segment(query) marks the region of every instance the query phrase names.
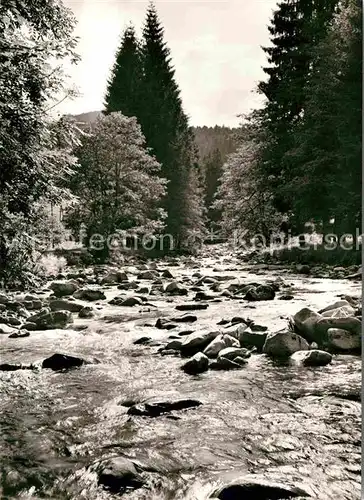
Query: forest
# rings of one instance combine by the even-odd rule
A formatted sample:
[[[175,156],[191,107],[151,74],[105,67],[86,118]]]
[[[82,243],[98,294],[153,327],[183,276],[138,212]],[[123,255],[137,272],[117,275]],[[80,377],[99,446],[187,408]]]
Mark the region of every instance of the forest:
[[[72,91],[67,87],[62,68],[66,61],[78,64],[77,41],[73,34],[75,19],[71,11],[52,0],[35,3],[4,0],[0,9],[1,39],[1,189],[0,280],[5,284],[26,282],[33,274],[36,255],[34,241],[48,241],[50,228],[54,226],[44,206],[66,204],[67,208],[62,225],[75,236],[83,226],[86,235],[82,243],[88,247],[92,234],[131,234],[136,237],[172,235],[174,251],[193,252],[201,245],[211,228],[230,240],[234,231],[243,230],[251,238],[258,234],[269,240],[269,235],[282,229],[282,220],[295,236],[305,231],[305,224],[312,223],[320,234],[333,233],[338,240],[344,233],[353,235],[357,249],[361,225],[361,9],[359,0],[281,1],[273,15],[269,28],[271,45],[263,49],[266,54],[265,80],[258,84],[256,91],[265,97],[263,107],[241,117],[241,127],[235,130],[224,127],[191,127],[183,106],[170,52],[156,8],[152,3],[148,8],[140,41],[132,24],[125,29],[105,88],[104,109],[97,113],[86,114],[83,122],[71,116],[54,116],[58,95],[72,98]],[[95,253],[105,262],[110,253],[108,248]],[[358,252],[352,252],[349,260],[357,261]]]

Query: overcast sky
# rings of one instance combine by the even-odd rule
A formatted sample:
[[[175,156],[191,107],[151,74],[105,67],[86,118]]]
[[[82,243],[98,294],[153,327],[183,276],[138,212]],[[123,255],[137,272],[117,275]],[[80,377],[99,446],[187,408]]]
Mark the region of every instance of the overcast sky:
[[[189,114],[191,125],[216,125],[238,126],[240,119],[235,115],[247,112],[260,104],[261,98],[253,93],[256,83],[265,76],[261,67],[267,63],[261,47],[269,43],[268,25],[273,11],[277,4],[277,0],[162,0],[155,0],[160,19],[165,29],[165,39],[169,47],[176,72],[176,79],[181,91],[185,113]],[[81,98],[63,103],[61,111],[75,114],[102,109],[106,83],[120,40],[120,34],[130,21],[134,24],[139,35],[144,21],[148,0],[64,0],[65,4],[73,10],[78,21],[76,35],[80,37],[78,52],[83,60],[71,70],[72,81],[81,93]]]

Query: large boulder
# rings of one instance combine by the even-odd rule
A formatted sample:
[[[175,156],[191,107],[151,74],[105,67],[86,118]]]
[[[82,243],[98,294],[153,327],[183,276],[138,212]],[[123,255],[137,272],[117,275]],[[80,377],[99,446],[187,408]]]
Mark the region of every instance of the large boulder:
[[[327,352],[315,349],[312,349],[308,351],[298,351],[292,354],[291,358],[292,362],[305,366],[313,366],[311,367],[320,366],[324,366],[332,362],[332,355]]]
[[[146,403],[136,404],[131,406],[126,414],[140,416],[157,417],[163,414],[186,409],[197,407],[202,404],[199,400],[185,399],[178,399],[180,400],[168,401],[162,401],[158,400],[145,402]]]
[[[69,280],[71,281],[56,281],[51,283],[50,288],[53,292],[56,297],[60,297],[72,295],[79,289],[79,284],[78,282],[74,280]]]
[[[83,359],[76,357],[68,355],[56,353],[50,357],[43,360],[42,364],[42,368],[48,368],[57,371],[68,369],[81,366],[86,363]]]
[[[328,330],[331,328],[342,329],[346,330],[355,335],[360,337],[361,333],[362,325],[361,321],[356,317],[338,317],[333,317],[323,318],[318,321],[315,329],[317,334],[318,338],[322,338],[326,339]]]
[[[266,332],[253,332],[249,330],[243,330],[239,335],[239,342],[241,347],[250,348],[255,347],[258,352],[262,352],[268,333]]]
[[[59,329],[63,329],[69,324],[73,323],[73,319],[71,311],[60,311],[56,311],[40,313],[29,318],[29,323],[35,323],[38,330]]]
[[[81,311],[81,310],[84,306],[80,303],[76,301],[72,301],[63,299],[55,299],[50,301],[50,309],[53,311],[60,311],[58,310],[68,311],[73,313],[77,313]]]
[[[346,306],[352,307],[352,303],[351,305],[347,300],[340,300],[320,310],[319,313],[320,314],[326,313],[326,312]]]
[[[226,347],[223,335],[221,334],[220,334],[204,349],[203,353],[209,358],[216,358],[219,352]]]
[[[98,476],[98,484],[103,486],[106,489],[113,493],[123,493],[131,488],[135,489],[143,486],[144,482],[136,467],[132,461],[123,457],[115,457],[105,461],[100,464],[100,468]]]
[[[309,350],[309,345],[307,341],[302,337],[294,332],[288,331],[281,331],[283,332],[269,333],[267,336],[265,343],[263,347],[263,353],[276,358],[288,357],[297,351],[305,350]]]
[[[237,357],[240,357],[244,359],[248,358],[251,356],[251,352],[247,349],[238,347],[227,347],[222,350],[218,353],[218,358],[223,358],[231,360],[233,360]]]
[[[164,291],[166,294],[173,295],[186,295],[188,294],[188,290],[180,285],[177,281],[172,281],[172,282],[166,285],[164,289]]]
[[[240,369],[243,365],[238,363],[233,360],[223,357],[218,357],[217,360],[210,363],[209,368],[212,370],[231,370]],[[241,359],[243,358],[238,358]]]
[[[361,338],[358,334],[354,334],[347,330],[339,328],[329,328],[327,331],[327,341],[329,349],[336,351],[356,351],[360,349],[361,345]]]
[[[103,291],[98,289],[88,288],[83,288],[78,290],[72,295],[77,299],[88,301],[95,301],[107,299]]]
[[[153,270],[148,270],[141,272],[137,277],[138,279],[143,280],[155,280],[153,279],[159,278],[159,274],[157,271]]]
[[[84,319],[89,319],[94,317],[96,313],[93,307],[91,306],[84,306],[80,311],[78,317]]]
[[[209,366],[209,361],[208,357],[203,354],[202,352],[198,352],[190,359],[185,363],[181,367],[184,372],[191,375],[195,375],[207,371]]]
[[[204,350],[220,333],[219,331],[215,331],[201,330],[203,331],[198,331],[191,334],[186,337],[183,342],[181,346],[181,351],[183,354],[190,355]]]
[[[303,308],[293,316],[293,322],[296,329],[300,335],[310,342],[316,342],[319,340],[321,344],[322,339],[318,339],[317,340],[316,326],[318,321],[323,318],[321,314],[319,314],[312,310],[308,308]]]
[[[324,317],[341,318],[345,318],[355,316],[355,310],[351,305],[347,304],[348,305],[343,305],[336,308],[333,308],[323,312],[322,315]]]
[[[228,500],[280,500],[301,497],[309,497],[311,496],[309,492],[300,487],[274,483],[270,481],[260,480],[260,478],[247,477],[236,480],[229,484],[217,488],[210,496],[211,499]]]
[[[218,356],[219,352],[226,348],[235,347],[239,347],[240,345],[238,340],[230,336],[231,335],[220,334],[204,349],[204,354],[210,358],[215,358]]]

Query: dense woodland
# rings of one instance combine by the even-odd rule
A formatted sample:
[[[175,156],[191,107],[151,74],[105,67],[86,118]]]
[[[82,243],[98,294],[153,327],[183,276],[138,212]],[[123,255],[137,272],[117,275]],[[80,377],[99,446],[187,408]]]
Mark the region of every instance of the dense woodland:
[[[75,117],[62,116],[55,120],[56,104],[73,95],[66,85],[62,69],[67,61],[78,64],[77,41],[74,35],[75,20],[72,12],[54,0],[2,0],[0,7],[0,194],[0,281],[6,285],[32,283],[36,278],[36,242],[46,239],[51,225],[45,205],[66,203],[68,208],[64,220],[65,226],[77,236],[81,226],[85,228],[84,244],[88,245],[94,233],[106,238],[111,235],[161,236],[164,232],[174,236],[174,251],[193,252],[202,244],[211,225],[230,238],[235,230],[247,230],[250,236],[259,233],[269,236],[285,219],[298,234],[309,220],[324,231],[334,231],[329,222],[335,220],[335,234],[354,233],[361,227],[362,5],[359,0],[283,0],[277,6],[269,27],[271,45],[263,49],[266,54],[265,78],[256,89],[265,98],[263,107],[243,117],[241,127],[235,130],[224,127],[191,127],[183,106],[170,52],[156,8],[151,2],[147,10],[141,40],[131,24],[122,34],[119,48],[105,88],[104,110]],[[105,261],[111,256],[104,247],[98,254]]]

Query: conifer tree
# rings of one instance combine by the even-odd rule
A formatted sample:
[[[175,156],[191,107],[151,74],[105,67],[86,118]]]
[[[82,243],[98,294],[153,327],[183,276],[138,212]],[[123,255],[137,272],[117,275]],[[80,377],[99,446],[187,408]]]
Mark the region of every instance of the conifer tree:
[[[140,47],[136,35],[135,30],[133,26],[129,26],[123,33],[120,47],[117,53],[115,61],[107,86],[105,98],[105,113],[118,112],[122,112],[124,116],[138,116],[139,112],[140,93],[139,93],[142,74]]]
[[[161,175],[168,180],[167,193],[163,205],[168,215],[167,220],[167,231],[175,237],[178,246],[183,246],[188,236],[186,228],[190,226],[192,220],[196,220],[196,228],[203,225],[199,215],[202,210],[202,196],[199,202],[201,206],[196,210],[196,203],[189,203],[192,189],[200,190],[199,186],[191,186],[192,181],[195,177],[192,170],[197,158],[192,131],[188,123],[188,119],[183,110],[179,90],[174,77],[175,72],[171,64],[170,52],[164,40],[164,31],[159,20],[154,4],[150,3],[147,12],[145,25],[143,31],[142,50],[143,80],[141,86],[141,99],[140,112],[138,116],[148,146],[162,166]]]
[[[314,68],[306,89],[307,98],[302,122],[295,132],[294,148],[286,155],[287,166],[293,165],[295,176],[286,184],[285,189],[292,192],[299,191],[300,195],[294,199],[294,209],[304,217],[312,217],[319,221],[328,222],[331,218],[335,218],[335,231],[339,234],[347,231],[355,235],[355,227],[360,225],[361,186],[361,136],[362,46],[361,7],[356,0],[348,0],[336,17],[327,36],[316,48],[314,55]]]
[[[284,160],[285,153],[292,148],[294,129],[303,116],[306,97],[306,86],[313,67],[313,49],[324,37],[339,0],[285,0],[280,3],[269,28],[272,46],[263,49],[268,56],[269,67],[263,69],[269,77],[267,82],[261,82],[257,90],[267,98],[266,104],[260,115],[262,126],[266,129],[267,139],[262,155],[262,159],[260,163],[261,175],[266,178],[275,197],[275,204],[280,211],[285,212],[290,210],[295,194],[282,189],[295,174],[292,162],[288,170]]]

